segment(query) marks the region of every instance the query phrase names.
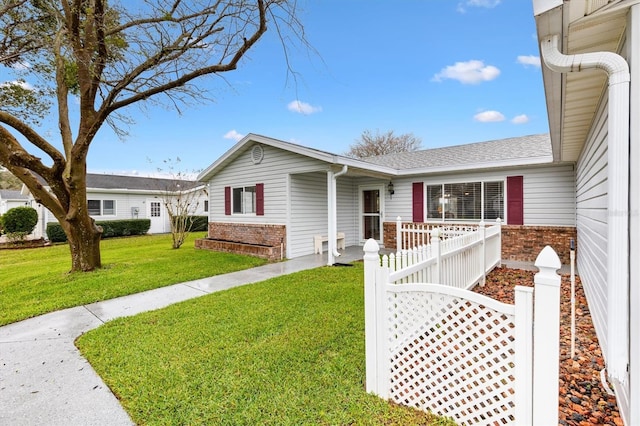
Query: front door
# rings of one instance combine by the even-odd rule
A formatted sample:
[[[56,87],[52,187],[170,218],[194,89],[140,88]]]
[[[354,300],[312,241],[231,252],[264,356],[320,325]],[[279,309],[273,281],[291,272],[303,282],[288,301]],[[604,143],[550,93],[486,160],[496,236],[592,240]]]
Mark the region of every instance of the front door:
[[[381,199],[382,189],[378,187],[373,188],[362,188],[360,197],[361,213],[360,228],[362,240],[366,240],[372,238],[378,241],[382,241],[382,197]]]
[[[165,228],[164,219],[165,215],[164,208],[161,201],[157,199],[147,199],[147,216],[151,222],[149,230],[149,233],[153,234],[158,233],[162,233],[166,232]]]

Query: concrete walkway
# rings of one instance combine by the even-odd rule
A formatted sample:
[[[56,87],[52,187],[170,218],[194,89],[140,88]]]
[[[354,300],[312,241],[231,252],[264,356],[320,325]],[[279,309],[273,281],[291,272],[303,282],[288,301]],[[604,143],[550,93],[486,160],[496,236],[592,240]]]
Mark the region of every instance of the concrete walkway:
[[[282,275],[326,265],[328,256],[318,254],[231,273],[174,285],[119,298],[63,310],[8,325],[0,328],[0,425],[52,425],[78,426],[101,425],[129,425],[133,423],[116,398],[86,360],[80,354],[74,344],[76,337],[111,320],[165,307],[171,304],[238,286],[257,282]],[[363,258],[362,247],[350,247],[335,261],[345,263]]]

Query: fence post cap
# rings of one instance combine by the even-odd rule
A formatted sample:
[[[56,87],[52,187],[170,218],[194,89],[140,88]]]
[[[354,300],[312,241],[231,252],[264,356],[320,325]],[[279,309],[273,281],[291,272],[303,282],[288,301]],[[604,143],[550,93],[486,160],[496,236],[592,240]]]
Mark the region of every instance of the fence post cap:
[[[556,271],[562,267],[561,262],[556,252],[551,247],[547,245],[539,254],[535,262],[535,266],[539,269],[539,272],[535,274],[534,280],[536,284],[543,284],[557,286],[559,287],[561,280]]]
[[[396,221],[401,221],[401,219],[402,221],[401,216],[397,216]]]
[[[557,254],[550,245],[546,245],[543,249],[538,255],[534,264],[540,269],[543,268],[552,268],[555,270],[560,269],[562,265],[560,260]]]
[[[430,231],[430,235],[435,238],[438,238],[440,235],[440,230],[437,226]]]
[[[369,238],[365,243],[363,247],[363,251],[365,252],[365,255],[371,253],[375,254],[377,257],[379,250],[379,245],[375,239]]]

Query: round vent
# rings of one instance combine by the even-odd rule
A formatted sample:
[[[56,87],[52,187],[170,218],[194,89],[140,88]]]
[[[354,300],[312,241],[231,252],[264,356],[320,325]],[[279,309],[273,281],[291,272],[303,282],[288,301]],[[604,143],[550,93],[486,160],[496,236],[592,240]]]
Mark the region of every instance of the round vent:
[[[251,157],[253,164],[260,164],[262,161],[264,157],[264,151],[262,146],[260,145],[254,145],[251,151]]]

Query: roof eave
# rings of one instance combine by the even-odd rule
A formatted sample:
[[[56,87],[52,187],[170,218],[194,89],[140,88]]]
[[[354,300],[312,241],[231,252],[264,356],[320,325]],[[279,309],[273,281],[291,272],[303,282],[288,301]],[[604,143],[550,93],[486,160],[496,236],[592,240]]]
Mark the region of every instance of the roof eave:
[[[242,151],[245,146],[251,143],[259,143],[322,161],[332,165],[353,167],[361,169],[367,169],[379,173],[393,175],[397,173],[396,169],[384,166],[380,166],[361,160],[321,151],[315,149],[302,146],[255,134],[248,134],[235,145],[226,152],[205,170],[198,175],[197,180],[203,182],[210,180],[215,174],[230,162],[234,160],[238,154]]]
[[[417,168],[401,170],[398,173],[399,176],[426,175],[431,174],[441,174],[465,171],[495,169],[525,167],[526,166],[545,165],[553,163],[554,159],[552,155],[546,155],[548,156],[532,157],[524,159],[514,160],[513,159],[471,164],[465,164],[453,166],[441,166],[435,167]]]
[[[554,161],[561,161],[561,141],[562,111],[563,83],[564,75],[550,70],[542,60],[542,69],[543,83],[545,94],[549,127],[549,131]],[[540,41],[545,37],[552,34],[556,34],[560,35],[560,39],[564,41],[563,20],[563,9],[561,0],[556,1],[534,0],[534,10],[537,30],[538,42],[538,47],[540,51]],[[543,7],[542,3],[548,3]]]

